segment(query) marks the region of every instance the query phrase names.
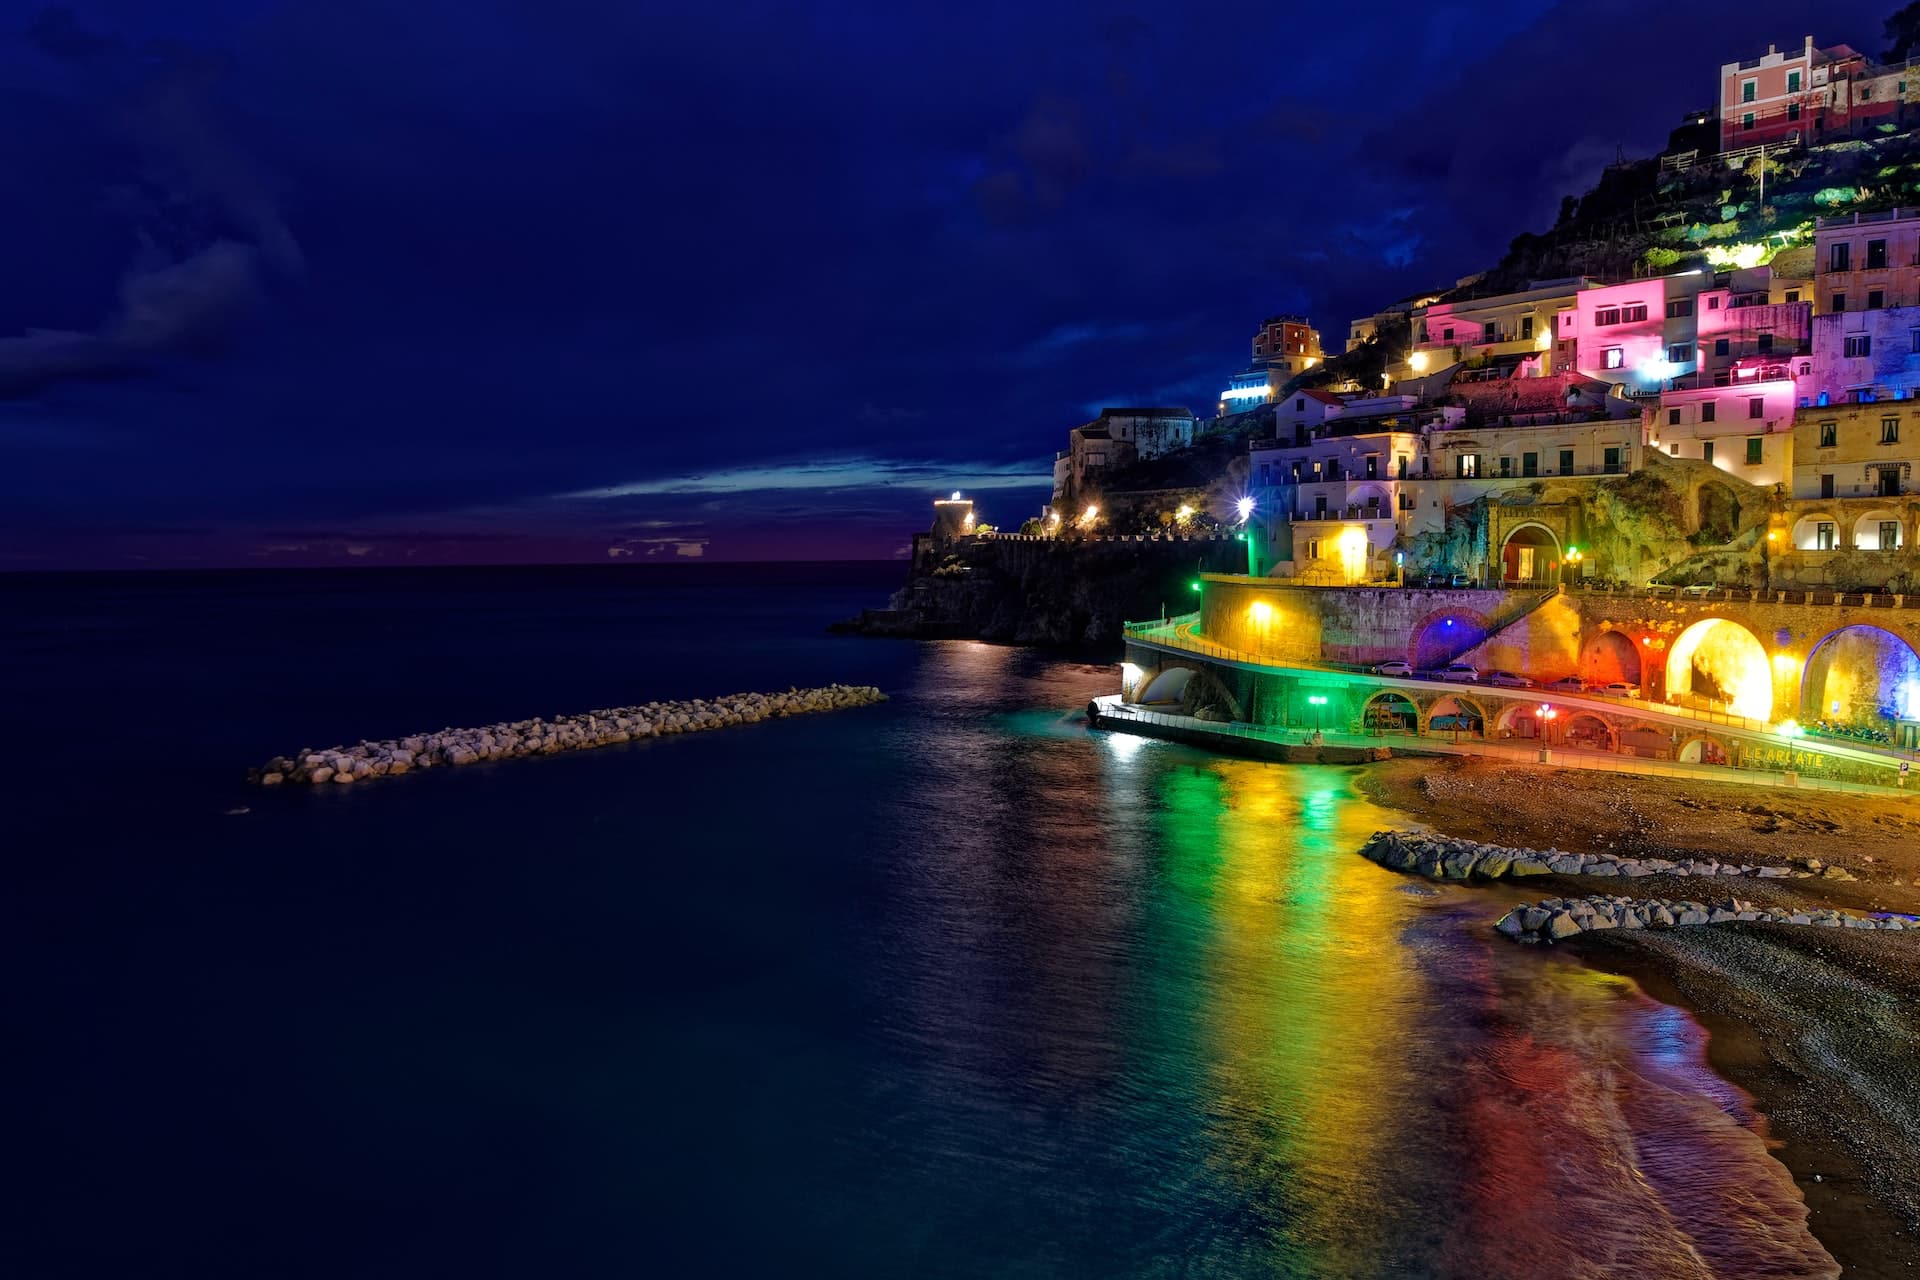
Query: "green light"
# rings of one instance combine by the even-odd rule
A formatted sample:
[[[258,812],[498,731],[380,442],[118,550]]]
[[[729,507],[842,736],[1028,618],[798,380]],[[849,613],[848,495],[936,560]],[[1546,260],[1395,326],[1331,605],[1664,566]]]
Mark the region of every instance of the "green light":
[[[1574,545],[1570,545],[1567,549],[1567,555],[1577,555],[1580,549]]]
[[[1326,697],[1322,695],[1310,695],[1308,700],[1311,705],[1318,706],[1326,705],[1327,701]]]
[[[1190,583],[1190,589],[1195,592],[1199,592],[1203,590],[1203,584],[1200,580],[1195,580]]]

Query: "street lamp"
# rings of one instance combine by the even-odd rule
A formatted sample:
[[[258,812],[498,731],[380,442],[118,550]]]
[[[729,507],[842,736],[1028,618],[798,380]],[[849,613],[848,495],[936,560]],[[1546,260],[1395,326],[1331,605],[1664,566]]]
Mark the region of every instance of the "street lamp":
[[[1541,722],[1542,729],[1541,734],[1543,748],[1550,748],[1552,744],[1551,735],[1552,725],[1558,714],[1557,710],[1548,704],[1542,704],[1538,710],[1538,718]]]
[[[1327,698],[1323,695],[1310,695],[1307,702],[1314,707],[1314,727],[1317,734],[1321,728],[1321,722],[1320,709],[1327,704]]]

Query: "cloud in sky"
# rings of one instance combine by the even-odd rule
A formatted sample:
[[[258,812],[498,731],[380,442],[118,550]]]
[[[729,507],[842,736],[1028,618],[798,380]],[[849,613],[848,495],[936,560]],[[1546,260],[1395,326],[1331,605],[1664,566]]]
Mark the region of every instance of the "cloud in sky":
[[[832,460],[734,467],[624,483],[555,495],[566,500],[599,500],[660,495],[686,496],[775,494],[796,491],[834,491],[856,489],[972,490],[1028,488],[1051,483],[1049,465],[1038,462],[1024,465],[956,463],[854,456]]]

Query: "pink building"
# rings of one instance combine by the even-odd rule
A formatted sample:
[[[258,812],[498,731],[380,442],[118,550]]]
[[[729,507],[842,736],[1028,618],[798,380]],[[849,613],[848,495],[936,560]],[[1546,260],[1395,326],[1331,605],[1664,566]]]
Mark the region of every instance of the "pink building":
[[[1413,349],[1409,360],[1410,372],[1416,376],[1438,371],[1451,364],[1464,363],[1472,367],[1496,366],[1518,377],[1536,377],[1554,373],[1555,320],[1583,290],[1594,288],[1599,282],[1583,277],[1531,282],[1526,290],[1489,296],[1432,303],[1415,309],[1412,317]]]
[[[1721,385],[1733,380],[1733,369],[1743,359],[1780,360],[1808,351],[1811,318],[1810,289],[1795,280],[1775,279],[1766,267],[1716,274],[1693,271],[1599,288],[1581,294],[1556,323],[1560,336],[1559,367],[1619,385],[1627,395],[1647,398],[1673,388]]]
[[[1770,45],[1767,55],[1721,66],[1718,105],[1721,150],[1726,151],[1767,144],[1816,143],[1860,134],[1878,124],[1901,119],[1909,68],[1877,66],[1856,50],[1843,44],[1820,50],[1808,35],[1799,46],[1782,50]]]
[[[1699,385],[1666,391],[1646,412],[1648,447],[1671,456],[1699,459],[1755,485],[1770,486],[1789,482],[1792,462],[1791,439],[1799,399],[1798,368],[1807,361],[1805,356],[1796,361],[1745,359],[1730,368],[1728,383]]]

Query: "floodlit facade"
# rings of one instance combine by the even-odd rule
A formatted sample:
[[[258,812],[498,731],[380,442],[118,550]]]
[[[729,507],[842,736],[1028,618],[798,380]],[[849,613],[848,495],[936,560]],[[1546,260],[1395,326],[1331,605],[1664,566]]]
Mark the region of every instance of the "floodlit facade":
[[[1766,266],[1714,274],[1696,270],[1589,290],[1557,318],[1560,367],[1618,385],[1630,396],[1651,397],[1673,388],[1695,389],[1732,383],[1741,361],[1759,357],[1788,357],[1808,351],[1811,311],[1809,282],[1775,276]]]
[[[1908,67],[1881,67],[1847,44],[1818,49],[1809,35],[1798,46],[1770,46],[1766,55],[1720,66],[1718,103],[1722,152],[1766,145],[1811,145],[1864,133],[1880,125],[1903,121],[1903,106],[1910,98]]]
[[[1454,363],[1511,367],[1516,376],[1544,376],[1554,372],[1557,317],[1584,291],[1600,283],[1585,276],[1531,283],[1526,290],[1474,299],[1438,302],[1416,309],[1413,315],[1413,346],[1410,372],[1416,375]]]

